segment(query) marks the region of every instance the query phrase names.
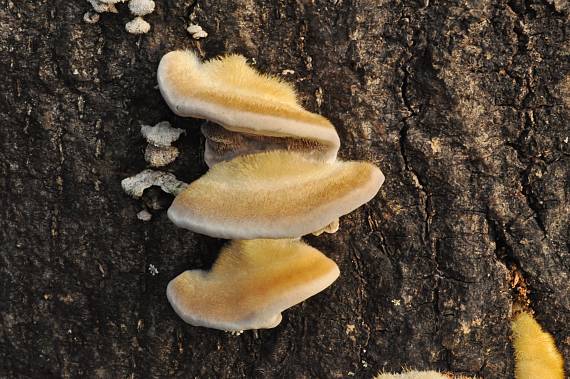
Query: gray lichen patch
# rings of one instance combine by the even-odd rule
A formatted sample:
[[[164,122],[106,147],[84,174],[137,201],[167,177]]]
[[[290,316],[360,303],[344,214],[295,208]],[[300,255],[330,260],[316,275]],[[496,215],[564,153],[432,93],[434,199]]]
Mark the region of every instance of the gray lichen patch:
[[[152,144],[148,144],[145,150],[145,160],[153,167],[160,167],[165,166],[173,162],[177,158],[179,154],[179,150],[175,147],[171,146],[165,147],[159,147]]]
[[[152,214],[145,209],[144,209],[137,213],[137,218],[142,221],[146,222],[151,220],[152,218]]]
[[[177,128],[173,128],[168,121],[163,121],[158,123],[154,126],[144,125],[141,128],[141,133],[148,143],[152,144],[158,147],[170,147],[173,142],[177,141],[181,134],[184,133],[184,130]]]
[[[124,191],[130,196],[136,198],[141,198],[143,194],[144,190],[152,186],[159,186],[163,191],[173,195],[176,195],[185,189],[188,185],[188,184],[178,180],[173,174],[155,170],[147,169],[131,177],[122,180],[121,185]]]
[[[143,125],[141,128],[141,133],[148,143],[145,152],[145,160],[153,167],[161,167],[173,162],[178,157],[179,153],[178,149],[170,145],[177,140],[184,131],[181,129],[171,127],[170,123],[167,121],[163,121],[153,126]]]
[[[100,17],[99,13],[91,11],[89,11],[84,14],[83,19],[86,23],[93,24],[97,23],[99,21]]]
[[[153,12],[155,8],[155,2],[152,0],[130,0],[129,5],[129,9],[133,15],[138,16],[143,16],[149,14]]]
[[[130,33],[133,34],[143,34],[147,33],[150,29],[151,27],[149,23],[145,21],[142,17],[139,16],[130,21],[125,24],[125,30]]]
[[[114,4],[115,3],[109,3],[98,0],[87,0],[91,5],[94,11],[98,13],[104,13],[108,12],[112,13],[116,13],[118,12]]]

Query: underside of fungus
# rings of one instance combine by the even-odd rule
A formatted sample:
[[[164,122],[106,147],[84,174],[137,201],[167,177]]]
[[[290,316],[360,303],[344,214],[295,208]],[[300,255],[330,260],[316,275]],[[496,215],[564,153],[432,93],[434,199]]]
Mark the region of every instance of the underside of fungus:
[[[281,322],[281,312],[327,288],[339,276],[339,270],[336,264],[317,250],[298,240],[251,240],[247,241],[234,241],[222,249],[219,257],[210,271],[196,270],[186,271],[172,280],[167,287],[167,298],[178,315],[185,321],[195,326],[200,326],[231,331],[252,329],[273,328]]]
[[[204,154],[204,160],[209,167],[223,161],[228,161],[236,157],[243,155],[275,150],[283,150],[304,153],[305,157],[317,159],[325,154],[323,150],[326,147],[314,140],[301,138],[287,137],[274,137],[252,134],[244,132],[233,132],[218,125],[211,123],[205,123],[201,129],[203,134],[206,138]]]
[[[176,197],[168,212],[169,219],[179,226],[214,237],[234,239],[277,238],[296,238],[325,228],[341,216],[354,210],[374,197],[385,179],[378,167],[366,162],[327,162],[310,160],[298,153],[279,151],[268,152],[243,156],[216,165],[205,175],[191,184]]]
[[[202,63],[192,51],[174,51],[165,55],[160,62],[157,75],[160,90],[169,107],[180,116],[206,119],[222,126],[227,130],[253,136],[296,139],[307,141],[310,147],[306,153],[321,159],[334,161],[340,145],[339,137],[331,123],[322,116],[306,111],[299,103],[294,89],[279,78],[259,73],[249,66],[243,56],[231,55]],[[256,145],[257,150],[260,145],[250,141],[244,145]],[[211,134],[221,134],[220,130],[213,130]],[[286,146],[291,143],[286,141],[278,143]],[[217,150],[210,145],[209,150]]]

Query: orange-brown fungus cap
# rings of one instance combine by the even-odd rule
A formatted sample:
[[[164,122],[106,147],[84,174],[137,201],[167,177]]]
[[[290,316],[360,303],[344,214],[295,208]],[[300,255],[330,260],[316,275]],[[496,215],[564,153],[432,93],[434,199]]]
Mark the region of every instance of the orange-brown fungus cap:
[[[306,159],[302,154],[282,151],[269,152],[243,156],[218,164],[177,196],[168,211],[169,218],[178,226],[215,237],[233,239],[278,238],[296,238],[325,228],[339,217],[354,210],[374,197],[385,179],[378,167],[366,162],[325,162]]]
[[[210,271],[197,270],[185,271],[170,282],[167,289],[168,300],[178,315],[186,322],[193,325],[225,330],[244,330],[276,327],[280,322],[282,311],[312,296],[328,287],[339,275],[339,270],[336,264],[317,250],[298,240],[250,240],[248,241],[233,241],[222,249],[219,257]]]
[[[315,142],[321,146],[313,153],[319,158],[331,161],[335,159],[340,145],[340,140],[332,124],[324,117],[307,111],[299,104],[295,91],[292,86],[276,77],[259,73],[248,65],[245,58],[239,55],[231,55],[202,63],[192,51],[174,51],[167,54],[162,58],[158,68],[157,77],[160,90],[169,107],[180,116],[206,119],[214,122],[231,131],[259,136],[290,137]]]

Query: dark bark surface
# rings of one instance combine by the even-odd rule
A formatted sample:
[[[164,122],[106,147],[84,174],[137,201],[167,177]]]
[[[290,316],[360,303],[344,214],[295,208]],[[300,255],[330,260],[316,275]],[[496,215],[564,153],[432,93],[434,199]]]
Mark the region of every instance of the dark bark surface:
[[[123,30],[130,17],[125,4],[117,15],[105,14],[95,26],[84,23],[81,16],[91,7],[84,1],[0,1],[0,143],[0,376],[14,378],[278,377],[299,378],[370,377],[380,370],[398,371],[403,367],[446,370],[489,378],[511,378],[514,367],[509,325],[514,301],[526,296],[540,323],[553,334],[565,358],[570,361],[570,111],[569,22],[565,1],[381,1],[377,0],[299,1],[157,1],[157,10],[146,19],[153,25],[150,33],[139,38]],[[167,169],[184,181],[193,181],[205,172],[199,121],[174,117],[155,88],[157,63],[164,53],[179,48],[195,48],[206,58],[233,51],[247,56],[264,72],[279,74],[287,68],[307,108],[330,118],[341,135],[341,158],[370,160],[380,166],[388,179],[375,199],[343,219],[338,233],[307,238],[309,243],[337,261],[342,275],[328,290],[285,312],[280,327],[237,335],[185,325],[171,309],[164,294],[167,282],[186,268],[209,268],[223,242],[176,228],[165,216],[171,198],[154,189],[146,192],[142,202],[124,195],[119,181],[146,168],[140,125],[166,120],[188,131],[177,143],[182,156]],[[184,30],[190,13],[210,35],[197,43]],[[154,215],[150,222],[139,221],[135,214],[145,207]],[[149,275],[150,263],[158,267],[159,275]]]

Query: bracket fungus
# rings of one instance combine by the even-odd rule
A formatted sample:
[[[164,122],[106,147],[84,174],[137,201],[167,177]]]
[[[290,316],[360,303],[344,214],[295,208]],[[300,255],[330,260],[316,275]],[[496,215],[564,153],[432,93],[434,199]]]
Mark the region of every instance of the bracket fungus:
[[[233,239],[278,238],[296,238],[325,228],[341,216],[354,210],[374,197],[384,181],[384,176],[376,166],[366,162],[327,162],[311,160],[298,153],[277,151],[241,156],[229,161],[218,164],[177,196],[168,211],[169,218],[178,226],[214,237]]]
[[[323,290],[336,280],[340,272],[337,265],[319,251],[298,240],[251,240],[247,241],[233,241],[221,250],[220,255],[210,271],[197,270],[185,271],[170,282],[167,288],[167,297],[174,310],[186,322],[193,325],[232,331],[252,329],[273,328],[281,322],[281,312]]]
[[[256,145],[255,137],[264,137],[260,142],[267,143],[270,138],[286,138],[299,141],[298,145],[286,140],[284,145],[294,149],[307,145],[311,147],[304,152],[309,156],[334,162],[340,145],[340,140],[334,127],[325,117],[307,111],[299,103],[294,88],[277,77],[260,74],[246,63],[246,59],[238,54],[203,62],[192,51],[172,51],[161,58],[157,74],[159,88],[163,97],[173,112],[180,116],[204,119],[217,123],[227,130],[249,136],[249,145]],[[221,154],[216,155],[218,144],[208,141],[206,160],[211,163],[228,159]],[[210,137],[224,134],[224,130],[212,128],[209,133]],[[226,144],[226,150],[231,147],[236,150],[244,146],[237,146]]]
[[[282,311],[325,289],[339,276],[339,269],[335,263],[317,250],[296,239],[307,234],[335,233],[339,226],[339,217],[354,210],[374,197],[383,183],[385,177],[376,166],[367,162],[345,162],[336,160],[340,141],[335,129],[326,118],[307,111],[299,104],[294,88],[277,77],[260,74],[248,65],[244,57],[232,55],[202,63],[193,52],[175,51],[165,55],[160,62],[157,75],[160,90],[168,106],[179,116],[200,118],[213,122],[202,125],[202,131],[206,138],[205,159],[211,170],[192,184],[180,183],[173,174],[147,170],[122,181],[123,189],[132,197],[141,197],[146,188],[155,185],[177,196],[168,211],[169,218],[178,226],[215,237],[235,239],[222,249],[220,256],[210,271],[196,270],[185,271],[168,284],[167,297],[174,310],[185,321],[193,325],[228,330],[271,328],[280,324]],[[160,123],[154,127],[142,126],[141,132],[149,143],[146,153],[168,152],[182,131],[170,127],[169,123]]]

